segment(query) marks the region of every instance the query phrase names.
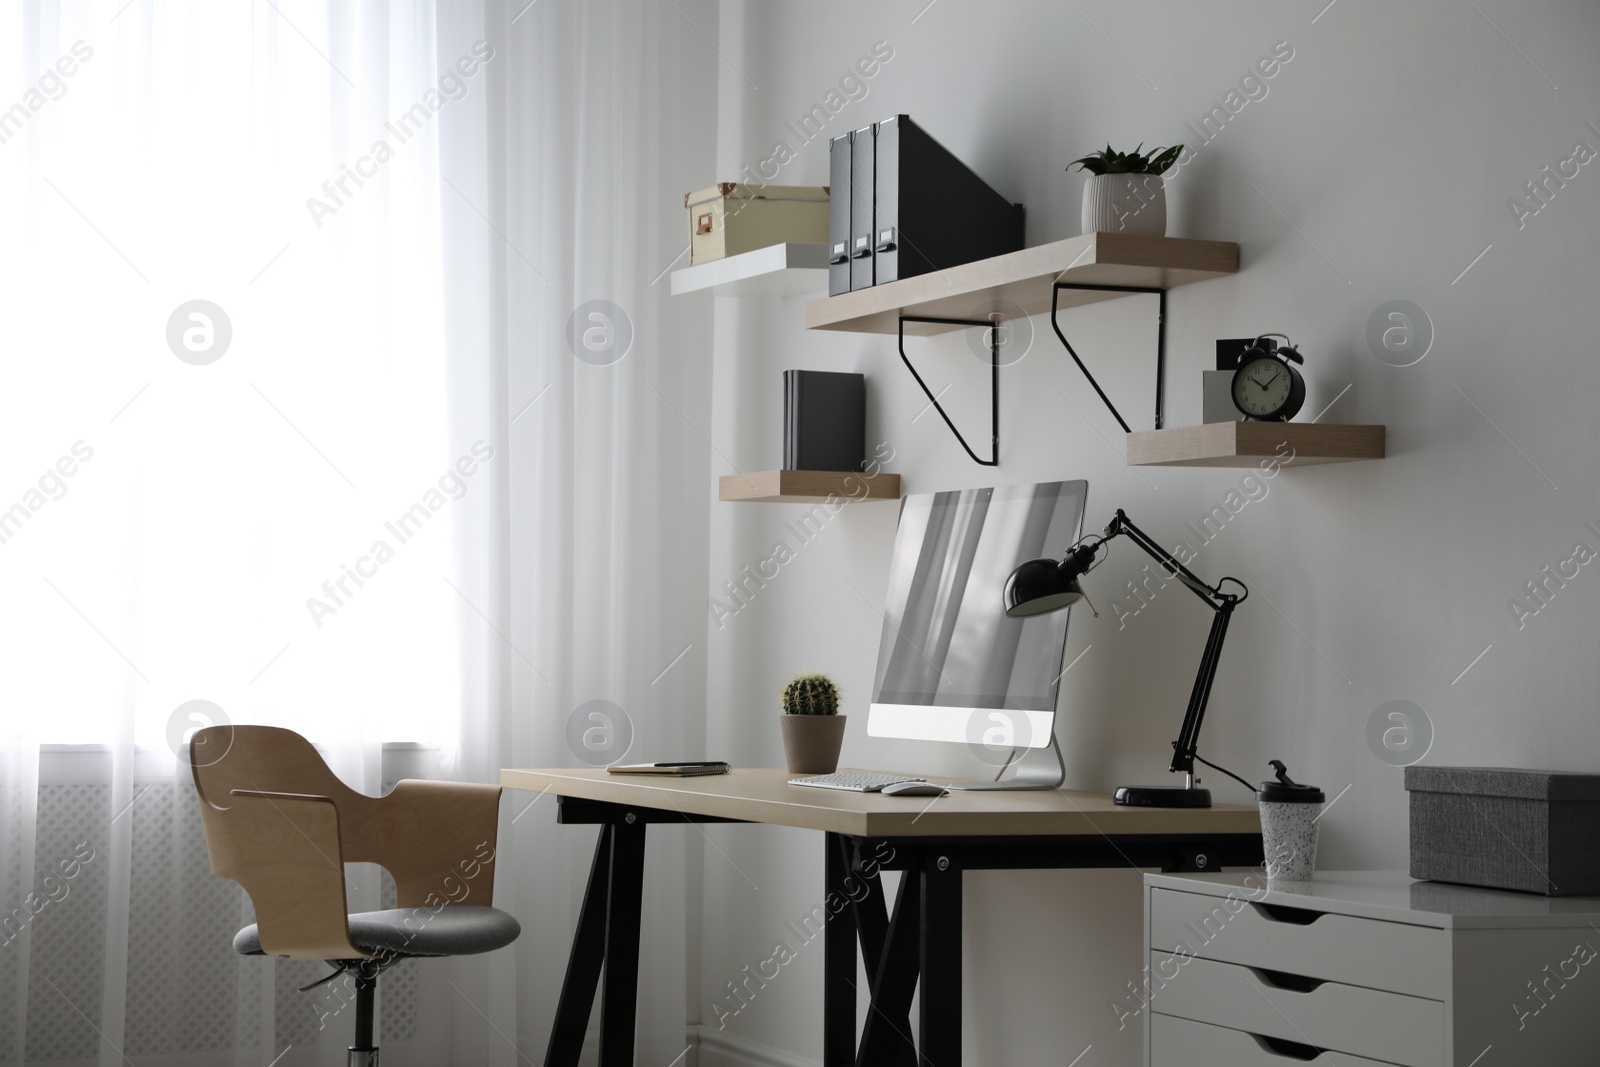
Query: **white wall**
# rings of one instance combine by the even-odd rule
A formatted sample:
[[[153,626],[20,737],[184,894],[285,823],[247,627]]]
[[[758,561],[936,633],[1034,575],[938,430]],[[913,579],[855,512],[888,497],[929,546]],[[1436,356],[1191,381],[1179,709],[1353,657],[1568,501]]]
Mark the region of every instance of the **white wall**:
[[[1197,557],[1201,576],[1240,575],[1255,594],[1235,617],[1201,752],[1256,780],[1274,756],[1339,799],[1323,823],[1323,868],[1404,867],[1408,848],[1402,771],[1377,759],[1364,738],[1369,716],[1392,698],[1417,702],[1437,731],[1427,763],[1600,768],[1595,712],[1600,568],[1587,567],[1521,628],[1507,601],[1581,540],[1600,550],[1593,458],[1600,162],[1587,165],[1520,229],[1506,201],[1581,141],[1600,150],[1600,8],[1580,2],[1340,2],[1255,3],[969,2],[751,4],[722,0],[722,94],[717,179],[758,164],[798,117],[881,39],[895,55],[833,122],[829,134],[904,111],[1027,210],[1029,245],[1075,235],[1082,178],[1065,164],[1099,145],[1172,144],[1280,40],[1294,56],[1171,184],[1169,234],[1239,242],[1241,273],[1169,293],[1169,425],[1198,423],[1200,379],[1216,338],[1285,330],[1308,355],[1308,418],[1350,386],[1324,420],[1388,424],[1388,460],[1282,472]],[[1116,427],[1039,317],[1028,356],[1003,374],[1001,468],[979,468],[964,455],[882,337],[803,331],[802,301],[712,301],[716,325],[709,595],[784,538],[799,556],[724,627],[708,624],[708,754],[748,765],[780,764],[775,694],[795,669],[826,669],[844,685],[850,717],[844,764],[944,774],[985,772],[961,747],[878,742],[864,736],[895,505],[852,505],[803,548],[781,527],[800,507],[715,503],[715,475],[778,466],[783,368],[861,371],[869,376],[869,440],[890,442],[907,492],[1082,477],[1090,481],[1088,526],[1101,526],[1117,506],[1169,544],[1239,484],[1240,471],[1127,468]],[[969,875],[966,914],[968,1063],[1066,1063],[1092,1043],[1085,1065],[1137,1064],[1139,1026],[1119,1030],[1112,1003],[1140,973],[1138,871]],[[1124,541],[1094,579],[1103,616],[1073,618],[1067,657],[1089,650],[1065,678],[1059,730],[1074,788],[1162,779],[1210,616],[1175,587],[1121,628],[1105,604],[1145,560]],[[711,1002],[822,896],[821,839],[798,832],[707,827],[699,1010],[715,1031]],[[1149,421],[1154,302],[1133,298],[1067,313],[1064,326],[1137,429]],[[820,1059],[821,945],[808,947],[721,1033],[805,1063]],[[984,429],[987,375],[961,337],[915,342],[919,364],[971,437]],[[1430,314],[1437,337],[1423,362],[1403,369],[1380,363],[1365,340],[1368,316],[1389,299],[1413,300]],[[820,137],[781,170],[778,183],[825,184],[828,148]],[[1220,775],[1204,776],[1221,801],[1250,795]],[[744,1062],[707,1050],[705,1063]]]

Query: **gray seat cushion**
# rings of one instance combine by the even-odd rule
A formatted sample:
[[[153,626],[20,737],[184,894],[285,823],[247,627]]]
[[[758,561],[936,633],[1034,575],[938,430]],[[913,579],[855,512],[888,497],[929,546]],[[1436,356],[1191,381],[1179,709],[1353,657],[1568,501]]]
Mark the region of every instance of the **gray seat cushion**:
[[[367,953],[388,953],[403,956],[446,956],[482,953],[500,948],[514,941],[520,935],[520,925],[514,917],[493,907],[462,905],[448,905],[435,910],[425,907],[384,910],[350,914],[347,918],[351,943]],[[256,924],[250,924],[235,935],[233,946],[236,953],[250,955],[263,954]]]

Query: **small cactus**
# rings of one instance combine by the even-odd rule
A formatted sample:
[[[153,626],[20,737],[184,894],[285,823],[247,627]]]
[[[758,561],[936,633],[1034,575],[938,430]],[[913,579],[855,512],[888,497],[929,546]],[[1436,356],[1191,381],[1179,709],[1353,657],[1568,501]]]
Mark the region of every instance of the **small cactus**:
[[[827,676],[820,674],[806,674],[796,676],[783,690],[780,701],[783,713],[793,715],[834,715],[838,713],[839,701],[839,690]]]

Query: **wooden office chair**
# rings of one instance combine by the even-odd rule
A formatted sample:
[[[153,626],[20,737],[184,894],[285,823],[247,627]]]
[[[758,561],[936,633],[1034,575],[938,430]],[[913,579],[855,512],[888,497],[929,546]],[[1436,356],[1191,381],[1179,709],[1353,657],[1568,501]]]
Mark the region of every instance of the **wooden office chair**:
[[[195,732],[189,755],[213,874],[238,882],[251,898],[258,922],[239,931],[232,945],[239,954],[325,960],[337,968],[324,982],[350,972],[356,984],[356,1036],[347,1058],[348,1067],[377,1067],[379,1052],[373,1041],[373,1005],[378,973],[403,958],[482,953],[510,944],[521,932],[516,918],[491,906],[500,787],[480,784],[407,780],[379,799],[352,791],[332,773],[308,740],[289,730],[263,726],[212,726]],[[389,870],[397,887],[396,909],[348,914],[344,863],[375,862]]]

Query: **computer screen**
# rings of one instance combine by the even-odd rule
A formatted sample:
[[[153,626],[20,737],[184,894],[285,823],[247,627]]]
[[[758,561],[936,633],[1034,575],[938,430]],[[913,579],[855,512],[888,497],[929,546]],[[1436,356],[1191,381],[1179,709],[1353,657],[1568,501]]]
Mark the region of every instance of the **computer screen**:
[[[1042,748],[1050,744],[1068,622],[1069,610],[1024,620],[1005,617],[1003,593],[1007,578],[1020,563],[1040,557],[1060,558],[1080,536],[1088,482],[1081,480],[914,495],[904,498],[893,552],[869,723],[872,736],[991,743],[996,723],[1004,729],[1007,746]]]

